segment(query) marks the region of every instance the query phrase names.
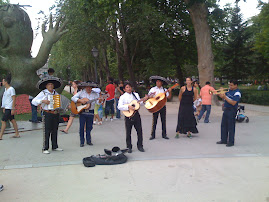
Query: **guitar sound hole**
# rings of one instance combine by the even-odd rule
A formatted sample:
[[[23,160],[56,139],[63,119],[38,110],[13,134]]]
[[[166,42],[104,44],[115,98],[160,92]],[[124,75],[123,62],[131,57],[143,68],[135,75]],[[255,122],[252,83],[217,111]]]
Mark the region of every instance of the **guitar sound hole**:
[[[132,107],[135,107],[134,103],[133,105],[132,103]]]
[[[160,99],[159,95],[157,98],[156,96],[156,100]]]

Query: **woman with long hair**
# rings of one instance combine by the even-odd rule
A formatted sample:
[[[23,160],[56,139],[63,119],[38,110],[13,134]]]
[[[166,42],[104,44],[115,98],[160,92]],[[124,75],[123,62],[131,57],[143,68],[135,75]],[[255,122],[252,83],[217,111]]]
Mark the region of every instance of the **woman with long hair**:
[[[66,134],[68,134],[68,131],[72,124],[75,117],[79,115],[74,114],[71,112],[66,128],[63,130],[59,130],[62,132]],[[72,82],[72,86],[74,90],[73,93],[73,95],[77,94],[79,91],[78,84],[81,83],[77,80],[75,80]]]
[[[188,77],[187,79],[186,77],[186,86],[182,86],[180,90],[179,97],[180,104],[179,108],[178,117],[178,121],[176,131],[177,132],[175,138],[179,138],[179,133],[187,134],[187,137],[192,138],[192,134],[190,133],[198,133],[196,126],[197,125],[196,120],[194,115],[193,102],[193,101],[197,99],[198,92],[197,89],[192,86],[192,79]]]

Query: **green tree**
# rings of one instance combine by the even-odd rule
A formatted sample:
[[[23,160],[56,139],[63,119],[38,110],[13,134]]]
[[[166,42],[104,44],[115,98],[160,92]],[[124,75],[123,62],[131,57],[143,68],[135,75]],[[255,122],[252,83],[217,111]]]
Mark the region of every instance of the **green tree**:
[[[260,3],[261,11],[258,16],[257,16],[253,18],[253,22],[257,28],[255,29],[259,32],[256,33],[255,40],[255,45],[254,43],[255,50],[257,50],[260,54],[264,55],[263,56],[267,61],[269,63],[269,20],[269,3],[261,3],[263,2]]]
[[[240,9],[237,3],[234,9],[233,7],[231,19],[230,26],[228,30],[228,38],[226,43],[222,49],[223,53],[223,59],[224,63],[220,72],[229,79],[233,78],[236,79],[243,79],[247,78],[251,71],[251,63],[250,56],[252,53],[250,45],[248,42],[250,38],[250,34],[247,30],[247,22],[243,22],[240,12]]]

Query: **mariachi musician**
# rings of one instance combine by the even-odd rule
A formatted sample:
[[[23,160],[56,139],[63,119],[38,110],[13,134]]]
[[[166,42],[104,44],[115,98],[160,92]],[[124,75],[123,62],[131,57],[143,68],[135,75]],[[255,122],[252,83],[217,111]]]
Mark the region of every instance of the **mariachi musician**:
[[[137,147],[140,152],[144,152],[145,151],[143,147],[143,140],[142,127],[140,115],[138,111],[135,111],[134,106],[130,105],[131,102],[135,100],[139,102],[141,101],[143,102],[148,99],[147,95],[143,98],[141,100],[138,93],[133,92],[131,83],[125,83],[123,87],[125,92],[124,94],[120,96],[117,108],[122,111],[126,111],[131,110],[129,111],[134,111],[134,113],[133,115],[129,117],[125,116],[125,122],[126,138],[126,142],[128,150],[128,153],[132,153],[132,149],[131,134],[132,126],[134,126],[137,132]]]
[[[167,137],[166,130],[166,106],[163,107],[163,108],[156,112],[152,114],[152,127],[150,140],[156,139],[155,138],[155,134],[158,117],[159,113],[160,114],[162,125],[162,138],[166,139],[170,139]],[[164,85],[168,85],[168,80],[160,76],[151,76],[149,79],[154,83],[156,83],[156,86],[151,88],[149,92],[150,95],[154,95],[155,96],[160,93],[165,93],[165,91],[167,91],[163,86]],[[171,90],[173,89],[169,88],[168,91],[166,94],[167,98],[170,99],[172,95]]]
[[[50,104],[52,103],[49,99],[49,95],[58,95],[58,93],[54,90],[62,86],[62,80],[59,78],[51,76],[47,76],[49,77],[45,77],[38,82],[36,86],[38,89],[42,90],[32,101],[33,106],[37,106],[41,104],[41,107],[43,111],[43,150],[42,150],[44,154],[49,154],[50,152],[48,151],[49,147],[49,140],[51,135],[52,149],[54,151],[63,151],[63,149],[58,148],[57,139],[58,128],[59,122],[59,111],[56,109],[51,109]]]
[[[101,97],[100,99],[99,97],[99,93],[98,93],[92,89],[98,87],[96,83],[89,81],[85,82],[81,82],[78,86],[80,88],[84,88],[83,90],[74,95],[71,99],[73,102],[78,103],[85,104],[90,103],[89,107],[84,109],[79,115],[80,129],[79,127],[80,141],[80,147],[84,147],[85,139],[84,130],[86,124],[86,143],[91,146],[94,144],[92,144],[91,135],[91,131],[93,127],[94,111],[95,103],[100,104]]]

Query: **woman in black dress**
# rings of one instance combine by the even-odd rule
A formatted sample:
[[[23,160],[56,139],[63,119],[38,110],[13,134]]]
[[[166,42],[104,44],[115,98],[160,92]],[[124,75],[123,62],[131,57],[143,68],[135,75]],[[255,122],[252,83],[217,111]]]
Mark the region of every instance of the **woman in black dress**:
[[[186,86],[181,87],[179,95],[179,99],[180,103],[178,115],[178,120],[176,132],[177,132],[175,138],[179,138],[179,133],[187,134],[187,137],[192,138],[191,132],[192,133],[198,133],[196,126],[197,125],[196,120],[194,114],[193,101],[197,99],[198,94],[198,90],[192,86],[192,82],[191,78],[186,78]]]

